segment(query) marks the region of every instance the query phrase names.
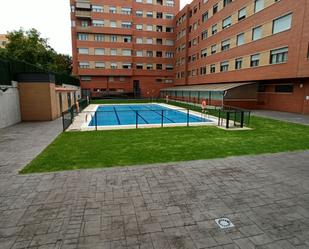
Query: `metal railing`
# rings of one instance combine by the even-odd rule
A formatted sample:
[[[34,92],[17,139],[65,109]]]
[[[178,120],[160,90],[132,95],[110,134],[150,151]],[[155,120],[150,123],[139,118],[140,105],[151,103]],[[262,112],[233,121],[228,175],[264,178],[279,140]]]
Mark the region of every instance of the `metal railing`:
[[[63,131],[65,131],[73,122],[75,117],[87,107],[89,103],[88,102],[86,99],[82,99],[78,100],[78,108],[76,104],[72,105],[67,111],[63,112],[62,113],[62,119]]]
[[[114,127],[121,128],[121,127],[132,128],[157,127],[180,126],[188,126],[199,125],[212,122],[213,123],[214,121],[209,119],[209,116],[205,113],[200,113],[184,108],[176,108],[171,110],[163,109],[153,109],[133,110],[105,110],[89,111],[83,112],[84,116],[84,122],[86,123],[89,130],[98,130],[102,128],[110,128]]]
[[[223,106],[223,108],[219,109],[218,112],[218,126],[225,126],[225,128],[238,127],[242,128],[245,126],[249,126],[251,114],[250,110],[243,109],[230,106]]]

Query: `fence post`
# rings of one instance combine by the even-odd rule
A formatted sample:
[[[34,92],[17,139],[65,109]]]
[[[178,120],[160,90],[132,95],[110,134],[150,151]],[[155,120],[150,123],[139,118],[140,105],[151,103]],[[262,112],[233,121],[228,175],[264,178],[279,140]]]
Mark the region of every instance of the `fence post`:
[[[95,128],[97,132],[97,110],[95,113]]]
[[[62,121],[63,129],[63,133],[65,130],[65,125],[64,116],[64,112],[62,112]]]
[[[138,111],[136,111],[136,130],[138,127]]]
[[[187,109],[187,126],[189,126],[189,109]]]
[[[231,112],[227,111],[226,120],[226,127],[228,130],[229,126],[230,113]]]
[[[164,112],[165,111],[161,110],[161,129],[163,126],[163,116]]]
[[[221,110],[219,109],[218,122],[218,126],[220,126],[221,114]]]
[[[240,127],[243,128],[244,124],[244,111],[241,111],[241,122]]]

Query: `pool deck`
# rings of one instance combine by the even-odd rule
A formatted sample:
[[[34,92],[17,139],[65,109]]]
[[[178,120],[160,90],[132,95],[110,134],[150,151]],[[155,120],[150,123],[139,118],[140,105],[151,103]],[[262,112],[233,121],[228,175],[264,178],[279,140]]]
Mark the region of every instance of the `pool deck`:
[[[73,124],[66,131],[83,131],[104,130],[127,129],[136,129],[136,124],[130,125],[122,125],[96,126],[98,127],[93,126],[89,126],[89,123],[94,115],[96,110],[97,110],[98,106],[104,106],[101,104],[91,104],[86,108],[75,118]],[[199,117],[204,116],[202,117],[209,120],[213,122],[190,122],[189,126],[198,126],[213,125],[217,125],[218,121],[216,117],[190,110],[190,114]],[[160,103],[151,103],[163,106],[163,107],[175,110],[186,113],[186,109],[171,105]],[[155,128],[162,127],[160,124],[139,124],[137,128]],[[163,127],[168,127],[187,126],[187,123],[164,123]],[[119,105],[129,105],[127,104],[116,104]],[[106,105],[115,105],[113,104],[103,104]],[[135,105],[144,105],[138,103]]]
[[[23,123],[0,130],[0,249],[7,249],[180,249],[309,249],[309,151],[234,157],[221,159],[104,169],[84,170],[40,174],[18,175],[18,170],[30,161],[48,145],[61,131],[61,120],[51,122]],[[220,229],[214,221],[219,217],[228,217],[236,227],[229,229]]]

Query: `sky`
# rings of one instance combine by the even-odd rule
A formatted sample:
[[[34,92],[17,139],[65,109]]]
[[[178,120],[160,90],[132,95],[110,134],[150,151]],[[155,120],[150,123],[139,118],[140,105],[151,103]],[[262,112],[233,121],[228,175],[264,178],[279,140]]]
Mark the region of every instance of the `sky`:
[[[69,0],[0,0],[1,9],[2,9],[0,17],[0,34],[6,34],[8,31],[17,30],[21,27],[26,30],[33,28],[38,30],[43,38],[48,38],[50,45],[59,53],[72,54],[71,47],[70,9]],[[181,8],[187,3],[191,2],[191,0],[180,0],[181,4]]]

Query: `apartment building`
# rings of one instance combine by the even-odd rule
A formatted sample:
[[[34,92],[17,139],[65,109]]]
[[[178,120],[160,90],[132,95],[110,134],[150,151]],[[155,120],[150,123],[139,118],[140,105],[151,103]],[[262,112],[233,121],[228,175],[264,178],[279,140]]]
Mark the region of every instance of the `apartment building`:
[[[115,95],[124,94],[136,97],[151,97],[158,96],[161,88],[173,86],[174,74],[174,18],[179,9],[179,0],[134,0],[130,1],[116,0],[71,0],[72,42],[73,46],[73,73],[80,77],[83,93],[95,97],[102,97],[106,95]]]
[[[8,39],[7,39],[5,34],[0,34],[0,48],[4,48],[6,44],[8,41]]]
[[[162,96],[167,94],[176,99],[190,99],[195,102],[205,98],[210,104],[222,104],[260,109],[267,109],[303,113],[309,113],[309,2],[305,0],[195,0],[187,5],[175,16],[175,78],[174,87],[162,90]]]

